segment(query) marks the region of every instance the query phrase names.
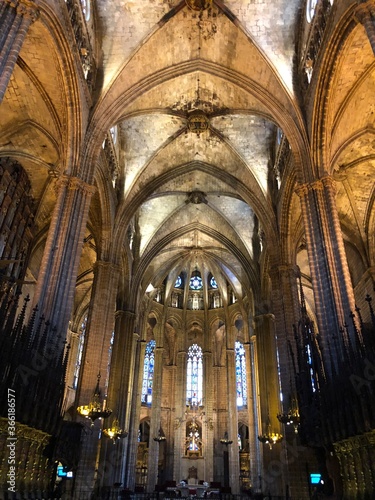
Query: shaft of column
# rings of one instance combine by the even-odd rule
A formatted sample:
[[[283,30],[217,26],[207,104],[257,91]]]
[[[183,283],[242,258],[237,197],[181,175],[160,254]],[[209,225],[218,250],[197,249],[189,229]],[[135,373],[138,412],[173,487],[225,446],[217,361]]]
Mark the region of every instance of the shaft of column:
[[[280,410],[280,392],[278,376],[275,331],[275,317],[271,314],[263,314],[255,317],[255,331],[257,343],[257,355],[259,379],[260,406],[262,427],[261,434],[277,433],[281,435],[281,427],[277,417]],[[273,495],[281,495],[283,488],[283,479],[282,474],[270,474],[270,470],[274,461],[274,457],[280,456],[281,444],[279,443],[274,445],[270,448],[268,444],[263,444],[263,471],[262,478],[264,491]]]
[[[156,347],[155,352],[155,365],[153,389],[152,408],[150,427],[150,438],[149,449],[148,466],[147,489],[147,493],[152,493],[154,490],[158,480],[159,445],[159,442],[154,440],[154,437],[158,436],[160,427],[162,392],[163,359],[164,347]]]
[[[328,176],[311,184],[301,186],[297,192],[300,197],[306,237],[308,255],[314,295],[318,329],[321,340],[325,367],[329,374],[330,362],[327,358],[329,351],[328,341],[330,336],[339,334],[340,329],[348,319],[350,311],[354,309],[354,298],[344,246],[343,238],[338,219],[337,209],[334,197],[333,182]],[[338,356],[337,352],[334,358]]]
[[[3,53],[3,49],[6,42],[8,40],[9,34],[15,19],[17,13],[16,8],[16,3],[8,2],[3,0],[0,5],[0,24],[2,28],[0,34],[0,55],[4,54]]]
[[[34,299],[34,306],[38,305],[40,315],[44,316],[58,332],[65,337],[69,321],[74,298],[77,274],[91,198],[94,191],[94,187],[85,183],[80,179],[72,177],[63,176],[59,183],[57,201],[52,216],[39,273]]]
[[[143,380],[143,370],[147,341],[142,341],[138,343],[136,350],[135,377],[133,395],[131,405],[131,416],[129,425],[128,446],[128,457],[124,483],[125,487],[134,492],[136,481],[136,469],[138,449],[138,435],[140,419],[142,386]]]
[[[135,381],[135,357],[138,335],[134,333],[135,317],[134,313],[127,311],[117,311],[116,316],[115,333],[108,390],[108,397],[107,401],[108,407],[112,409],[113,413],[106,424],[109,428],[114,418],[117,418],[121,429],[128,432],[130,423],[133,389]],[[112,487],[116,483],[120,484],[124,487],[127,464],[128,446],[128,437],[116,441],[115,447],[107,445],[100,459],[100,467],[106,471],[101,483],[105,488]]]
[[[110,356],[111,341],[115,318],[115,303],[119,273],[118,267],[110,262],[97,261],[94,265],[94,280],[86,329],[84,353],[82,357],[81,370],[76,397],[76,406],[87,405],[91,400],[97,381],[97,377],[100,372],[100,381],[101,403],[104,403],[106,396],[106,386]],[[76,498],[84,498],[91,494],[94,484],[102,478],[96,478],[96,473],[101,444],[104,438],[101,432],[101,422],[96,421],[91,433],[86,433],[82,447],[80,464],[76,475],[75,488]],[[105,420],[102,426],[106,426]]]
[[[14,15],[8,16],[7,9],[16,9],[16,14],[13,19],[12,24],[5,38],[3,36],[0,48],[0,103],[2,102],[4,95],[15,66],[29,27],[38,17],[38,9],[35,3],[29,0],[21,0],[17,5],[9,3],[2,16],[9,25],[9,18]],[[5,29],[9,28],[5,25]]]
[[[238,431],[238,420],[236,394],[237,394],[236,387],[236,378],[235,357],[234,348],[227,348],[226,358],[227,358],[228,404],[228,424],[229,438],[233,443],[227,446],[229,455],[229,469],[231,493],[237,495],[240,493],[239,477],[240,473],[239,464],[239,457],[237,441]]]
[[[370,2],[365,1],[360,3],[355,13],[355,16],[365,29],[368,38],[374,54],[375,56],[375,16],[374,7],[370,5]]]

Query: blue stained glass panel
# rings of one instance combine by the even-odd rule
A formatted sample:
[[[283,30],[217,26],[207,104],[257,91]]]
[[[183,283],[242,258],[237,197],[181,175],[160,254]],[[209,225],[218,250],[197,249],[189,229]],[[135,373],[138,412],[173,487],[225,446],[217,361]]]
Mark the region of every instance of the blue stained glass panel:
[[[193,345],[189,347],[187,358],[187,382],[186,399],[188,405],[193,405],[198,406],[202,404],[203,396],[203,355],[202,350],[197,344],[193,344]]]
[[[247,406],[247,384],[246,361],[245,350],[241,342],[235,341],[235,359],[236,381],[237,403],[237,407],[243,407]]]
[[[152,401],[152,393],[154,370],[154,351],[156,343],[155,340],[150,340],[146,347],[144,361],[143,375],[142,390],[141,399],[141,403],[150,405]]]

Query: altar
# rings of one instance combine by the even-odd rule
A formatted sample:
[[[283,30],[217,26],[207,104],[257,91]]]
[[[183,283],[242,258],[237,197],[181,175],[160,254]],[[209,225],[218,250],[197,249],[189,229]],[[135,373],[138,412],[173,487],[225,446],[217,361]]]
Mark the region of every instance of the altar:
[[[179,486],[178,488],[179,492],[179,496],[186,498],[187,497],[193,497],[203,498],[207,489],[207,486],[201,485],[188,485],[184,486]]]

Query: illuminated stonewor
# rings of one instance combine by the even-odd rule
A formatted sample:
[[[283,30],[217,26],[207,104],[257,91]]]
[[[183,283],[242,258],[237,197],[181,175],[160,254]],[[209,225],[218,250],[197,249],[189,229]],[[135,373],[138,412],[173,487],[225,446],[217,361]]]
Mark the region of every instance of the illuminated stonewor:
[[[373,0],[279,0],[259,2],[192,0],[111,0],[69,0],[53,5],[45,0],[13,0],[0,6],[0,291],[7,298],[0,303],[0,362],[2,410],[9,385],[16,383],[17,420],[20,432],[16,447],[19,497],[85,500],[112,498],[176,494],[290,497],[304,500],[316,495],[367,498],[374,496],[371,324],[374,315],[365,298],[373,294],[375,255],[374,225],[373,96],[374,67]],[[0,497],[6,497],[7,449],[0,454],[2,477]],[[16,298],[30,296],[30,306],[24,313]],[[1,443],[8,438],[2,421]]]

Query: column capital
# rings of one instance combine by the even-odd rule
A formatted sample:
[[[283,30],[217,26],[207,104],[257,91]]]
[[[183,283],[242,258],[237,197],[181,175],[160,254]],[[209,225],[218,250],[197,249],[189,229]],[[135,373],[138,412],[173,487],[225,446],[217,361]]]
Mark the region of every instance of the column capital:
[[[308,184],[304,183],[306,184],[299,184],[295,189],[296,194],[301,198],[302,198],[306,197],[309,191]]]
[[[272,266],[269,273],[272,281],[273,276],[282,276],[289,275],[297,277],[299,273],[299,269],[297,265],[295,264],[289,264],[285,263],[283,264],[276,264],[272,265]]]
[[[313,191],[323,191],[324,187],[324,185],[321,179],[317,179],[319,180],[316,180],[309,185],[309,189]]]
[[[96,187],[87,183],[81,179],[77,177],[70,176],[64,174],[64,175],[60,176],[57,182],[57,188],[67,188],[70,190],[79,190],[85,194],[93,195],[96,191]]]
[[[11,7],[16,8],[18,6],[19,2],[16,0],[4,0],[4,3],[9,5]]]
[[[321,178],[321,181],[324,187],[333,189],[335,193],[336,191],[336,182],[332,176],[328,175],[326,176]]]
[[[354,17],[362,24],[364,24],[367,19],[371,16],[371,11],[374,7],[371,4],[371,0],[358,0],[358,4],[354,12]]]
[[[124,310],[119,309],[115,311],[115,318],[121,318],[123,317],[131,319],[135,319],[135,315],[136,316],[134,312],[125,310]]]
[[[17,14],[29,19],[33,22],[39,17],[40,12],[37,5],[33,2],[29,0],[19,0],[18,4],[16,5],[17,13]]]
[[[336,184],[334,179],[331,175],[327,175],[308,183],[300,184],[295,190],[296,194],[301,198],[306,197],[310,191],[323,191],[327,187],[335,188]]]
[[[265,319],[273,321],[275,321],[275,317],[274,314],[270,313],[263,313],[265,314],[261,314],[254,316],[254,319],[255,323],[259,323],[263,321]]]
[[[120,272],[122,267],[117,264],[107,261],[98,260],[93,264],[93,268],[94,272],[98,269],[107,269],[112,270],[116,272]]]

